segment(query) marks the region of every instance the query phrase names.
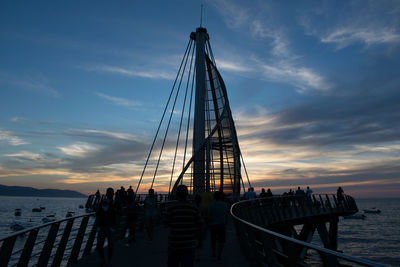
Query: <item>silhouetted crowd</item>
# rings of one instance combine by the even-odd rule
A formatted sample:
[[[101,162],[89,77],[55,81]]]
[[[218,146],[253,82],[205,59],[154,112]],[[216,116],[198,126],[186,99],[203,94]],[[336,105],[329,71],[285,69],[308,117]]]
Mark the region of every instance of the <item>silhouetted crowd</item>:
[[[200,260],[199,255],[208,232],[211,240],[211,257],[217,262],[222,262],[222,254],[226,237],[226,228],[228,221],[228,214],[231,203],[222,190],[211,193],[209,189],[200,195],[196,195],[192,201],[188,199],[188,188],[184,185],[178,185],[172,202],[170,195],[168,203],[162,200],[167,200],[167,196],[157,195],[151,187],[144,199],[140,196],[136,196],[131,186],[126,190],[122,187],[114,192],[113,188],[108,188],[105,195],[101,195],[99,190],[89,199],[93,203],[92,207],[96,212],[98,237],[96,249],[100,258],[100,267],[111,261],[113,255],[114,237],[126,238],[128,245],[136,241],[136,228],[140,218],[144,218],[142,222],[145,228],[148,242],[152,242],[154,237],[154,226],[162,221],[170,230],[168,238],[168,255],[167,266],[193,266],[194,262]],[[305,191],[299,186],[296,191],[290,190],[277,197],[281,199],[281,205],[300,205],[312,203],[321,203],[317,201],[312,202],[312,191],[308,185]],[[249,201],[249,205],[253,205],[258,198],[268,204],[274,205],[274,195],[269,187],[266,191],[263,187],[258,197],[252,186],[243,194],[242,199]],[[337,206],[343,205],[344,197],[343,189],[339,187],[336,194]],[[107,258],[104,252],[104,246],[107,239]]]

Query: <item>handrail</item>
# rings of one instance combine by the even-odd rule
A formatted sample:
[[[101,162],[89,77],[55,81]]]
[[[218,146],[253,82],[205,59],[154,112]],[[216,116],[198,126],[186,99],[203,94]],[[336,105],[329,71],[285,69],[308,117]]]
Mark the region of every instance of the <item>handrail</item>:
[[[43,224],[16,232],[0,239],[1,244],[0,251],[0,266],[8,266],[9,263],[19,267],[32,265],[32,259],[37,260],[36,266],[49,266],[52,260],[52,266],[58,266],[62,263],[65,256],[68,261],[67,266],[71,263],[76,262],[83,248],[83,255],[87,255],[92,249],[96,234],[97,225],[95,220],[89,226],[89,230],[87,233],[89,219],[95,215],[95,212],[88,213],[74,216]],[[27,233],[29,233],[25,239],[22,247],[14,251],[14,247],[16,243],[17,237],[20,237]],[[75,228],[74,221],[81,218]],[[43,233],[40,230],[44,228],[50,228]],[[69,251],[66,247],[73,248]],[[89,238],[84,239],[85,234]],[[36,250],[40,244],[39,248],[40,252]],[[64,227],[60,227],[63,222]],[[68,255],[63,255],[68,251]]]
[[[29,228],[18,231],[11,234],[5,237],[0,238],[0,242],[12,237],[21,235],[36,229],[44,228],[53,224],[58,223],[62,223],[62,222],[78,218],[87,216],[91,216],[95,215],[95,212],[89,212],[91,213],[87,213],[79,215],[66,218],[55,221],[54,221]]]
[[[252,223],[241,218],[234,213],[235,208],[245,204],[250,205],[258,200],[244,200],[236,203],[231,206],[230,213],[234,219],[246,225],[247,226],[262,232],[270,236],[287,241],[294,244],[311,249],[318,251],[318,252],[333,256],[350,262],[355,263],[366,266],[382,267],[386,266],[384,265],[367,260],[348,255],[335,251],[325,248],[320,247],[316,245],[309,243],[275,232]],[[274,197],[269,197],[269,199],[274,199]],[[293,196],[287,196],[290,197],[295,197]]]

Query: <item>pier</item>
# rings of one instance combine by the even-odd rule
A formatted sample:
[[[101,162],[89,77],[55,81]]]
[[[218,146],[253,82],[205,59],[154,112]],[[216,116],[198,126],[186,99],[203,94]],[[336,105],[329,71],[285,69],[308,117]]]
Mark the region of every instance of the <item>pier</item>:
[[[250,200],[241,200],[242,195],[251,184],[240,149],[225,84],[217,68],[206,28],[199,27],[191,35],[178,72],[135,191],[131,190],[132,201],[136,201],[140,208],[137,230],[137,241],[127,246],[126,237],[126,221],[123,206],[119,214],[114,237],[116,244],[112,261],[112,266],[165,266],[168,258],[167,242],[168,230],[163,225],[165,210],[175,198],[177,187],[181,184],[187,185],[192,200],[206,191],[214,192],[219,191],[224,193],[231,207],[223,259],[223,266],[304,266],[316,264],[331,267],[353,264],[364,266],[382,266],[380,264],[346,255],[337,251],[339,217],[355,214],[358,210],[356,203],[352,197],[344,195],[279,196]],[[99,260],[96,250],[97,223],[95,211],[104,197],[97,194],[89,197],[86,208],[92,210],[86,214],[72,217],[24,230],[13,234],[0,240],[0,267],[13,266],[21,267],[32,266],[42,267],[49,266],[98,266]],[[152,241],[147,241],[144,233],[143,196],[137,193],[153,189],[158,185],[165,186],[165,177],[170,175],[168,194],[157,196],[158,224]],[[165,143],[168,138],[170,144],[175,143],[174,157],[167,160],[173,164],[170,171],[163,169],[163,182],[157,183],[156,179],[160,178],[159,169]],[[200,261],[196,261],[195,266],[212,266],[216,264],[211,258],[210,241],[206,240],[200,251]],[[174,113],[179,115],[179,130],[169,131]],[[163,121],[167,127],[161,140],[158,139]],[[317,232],[322,247],[311,243]],[[177,101],[181,88],[184,93],[184,101]],[[167,134],[171,132],[177,133],[176,142]],[[159,151],[154,152],[158,140],[161,145]],[[182,102],[182,108],[175,107],[178,102]],[[145,175],[148,169],[154,172],[149,175]],[[183,151],[183,155],[177,157],[178,151]],[[187,124],[183,124],[183,118],[187,118]],[[242,177],[242,169],[247,177]],[[195,95],[195,103],[191,102]],[[192,148],[191,155],[187,152]],[[188,146],[188,140],[193,143]]]
[[[354,214],[358,210],[354,199],[349,196],[344,196],[344,200],[339,202],[334,195],[312,195],[312,197],[300,199],[295,197],[279,196],[257,199],[253,201],[246,200],[234,203],[231,207],[230,217],[227,229],[227,241],[224,249],[222,265],[217,263],[211,257],[210,241],[208,235],[199,252],[200,260],[195,262],[195,266],[301,266],[318,264],[326,266],[342,266],[346,263],[356,264],[362,266],[384,266],[377,263],[353,257],[336,251],[338,217]],[[0,267],[13,266],[23,267],[28,266],[98,266],[99,258],[95,250],[96,242],[96,225],[95,214],[92,212],[87,214],[76,216],[18,232],[1,240],[0,255]],[[142,212],[138,220],[136,242],[128,245],[126,238],[126,228],[124,215],[119,217],[115,235],[115,251],[112,262],[112,266],[130,266],[134,264],[141,266],[165,266],[167,258],[167,238],[169,229],[164,227],[162,215],[169,201],[157,202],[160,216],[156,227],[153,241],[148,241],[144,229]],[[320,247],[310,243],[316,230],[324,247]],[[17,239],[20,244],[21,249],[15,249]]]

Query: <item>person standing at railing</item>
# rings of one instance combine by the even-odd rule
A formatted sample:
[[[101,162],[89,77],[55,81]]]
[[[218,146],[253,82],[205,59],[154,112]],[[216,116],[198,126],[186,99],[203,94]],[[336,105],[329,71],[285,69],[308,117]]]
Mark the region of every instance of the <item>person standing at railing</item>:
[[[98,225],[97,245],[96,248],[99,254],[101,262],[101,266],[105,265],[106,263],[104,252],[104,245],[106,238],[108,245],[108,262],[111,262],[112,257],[113,253],[113,244],[114,246],[113,237],[113,232],[115,231],[116,217],[116,212],[114,206],[113,198],[114,194],[114,190],[112,188],[108,188],[106,192],[106,196],[101,203],[96,213],[96,218]]]
[[[295,197],[298,204],[298,206],[302,206],[304,202],[305,193],[304,190],[301,189],[299,185],[298,188],[295,193]]]
[[[244,197],[245,197],[246,200],[250,200],[252,204],[253,202],[254,204],[254,202],[257,196],[255,192],[254,193],[254,189],[253,187],[249,187],[248,190],[248,192],[246,192]]]
[[[264,188],[262,188],[260,195],[259,193],[259,198],[263,198],[267,197],[267,194]]]
[[[307,186],[306,193],[307,200],[307,204],[310,206],[312,205],[312,201],[311,196],[313,192],[313,190],[311,190],[309,186]]]
[[[337,195],[338,205],[342,207],[343,207],[344,197],[344,192],[342,188],[343,187],[338,187],[337,191]]]

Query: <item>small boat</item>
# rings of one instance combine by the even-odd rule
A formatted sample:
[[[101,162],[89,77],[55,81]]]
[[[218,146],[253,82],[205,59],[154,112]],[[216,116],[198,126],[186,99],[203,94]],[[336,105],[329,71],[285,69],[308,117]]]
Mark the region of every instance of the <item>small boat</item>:
[[[48,223],[56,221],[55,220],[55,218],[50,218],[44,217],[46,218],[42,218],[42,222],[44,223]]]
[[[85,207],[83,205],[79,205],[79,208],[82,209]]]
[[[342,218],[346,219],[356,219],[363,220],[367,217],[363,214],[353,214],[355,215],[345,216]]]
[[[381,213],[381,210],[374,208],[370,209],[366,209],[362,210],[365,212],[363,213],[377,214]]]
[[[69,218],[67,217],[72,217],[73,216],[75,212],[69,211],[68,213],[67,211],[66,217]]]
[[[15,210],[14,215],[17,216],[21,216],[22,211],[20,211],[22,210],[18,208],[16,209]]]
[[[33,207],[32,212],[40,212],[43,210],[40,208],[34,208]]]
[[[46,209],[46,207],[40,207],[41,211],[42,210]]]
[[[16,221],[14,222],[10,225],[10,229],[14,231],[19,231],[24,229],[24,228],[21,223],[20,223]]]
[[[55,216],[55,214],[51,214],[46,216],[48,218],[54,218]]]

